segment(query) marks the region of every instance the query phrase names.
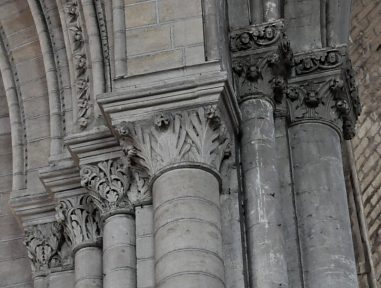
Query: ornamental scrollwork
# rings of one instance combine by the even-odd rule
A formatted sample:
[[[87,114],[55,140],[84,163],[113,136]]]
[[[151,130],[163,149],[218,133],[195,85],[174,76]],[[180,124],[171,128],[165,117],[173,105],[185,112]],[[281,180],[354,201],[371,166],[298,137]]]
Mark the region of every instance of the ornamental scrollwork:
[[[270,46],[277,42],[281,37],[284,26],[282,22],[273,22],[259,25],[255,25],[248,28],[243,31],[239,31],[231,33],[230,42],[230,48],[232,52],[243,51],[254,49],[262,47]]]
[[[100,215],[99,211],[94,204],[90,195],[81,195],[60,201],[56,207],[56,215],[57,221],[63,225],[67,242],[70,243],[71,249],[75,249],[79,245],[89,244],[93,245],[99,242],[101,236]]]
[[[220,113],[216,106],[211,105],[204,107],[200,107],[196,109],[188,111],[161,113],[155,115],[151,121],[140,123],[132,123],[122,122],[117,128],[121,144],[126,155],[135,166],[140,167],[151,177],[155,175],[159,170],[170,165],[188,162],[208,164],[219,171],[222,160],[230,154],[230,139],[227,130],[222,121]]]
[[[62,260],[60,256],[60,246],[62,245],[63,241],[62,225],[56,222],[51,222],[53,223],[37,224],[39,225],[29,226],[25,229],[25,233],[24,244],[26,246],[28,253],[28,257],[31,263],[33,273],[46,273],[49,269],[57,267],[62,264]]]
[[[85,40],[80,15],[79,5],[77,0],[66,1],[64,6],[65,18],[72,48],[75,78],[75,82],[77,98],[78,110],[77,120],[81,129],[85,129],[87,127],[91,111],[90,98],[89,71],[88,73],[88,61],[85,48]]]
[[[295,56],[294,61],[295,71],[296,75],[300,75],[305,74],[312,73],[316,71],[321,71],[338,68],[344,64],[346,57],[344,52],[338,49],[329,49],[331,50],[318,51],[308,54],[304,54]]]

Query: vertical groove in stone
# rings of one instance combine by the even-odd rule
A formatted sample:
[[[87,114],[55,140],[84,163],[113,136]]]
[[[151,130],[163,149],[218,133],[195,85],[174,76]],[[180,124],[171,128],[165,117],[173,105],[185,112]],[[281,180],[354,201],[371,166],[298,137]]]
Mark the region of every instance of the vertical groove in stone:
[[[341,152],[340,138],[336,131],[327,125],[316,123],[306,123],[290,127],[290,141],[294,173],[294,185],[296,209],[300,239],[305,287],[312,288],[335,288],[339,287],[358,288],[356,269],[345,185]]]
[[[275,131],[272,106],[267,100],[259,99],[248,99],[241,104],[242,122],[241,154],[243,179],[244,183],[246,224],[250,283],[252,288],[288,287],[287,265],[285,258],[281,209],[281,198],[276,159]]]
[[[78,250],[75,254],[75,288],[102,288],[102,253],[100,248],[96,247],[85,247]]]
[[[117,214],[106,219],[104,224],[103,249],[103,267],[104,279],[103,283],[104,288],[136,288],[136,250],[135,221],[132,215],[124,214]]]
[[[157,288],[175,288],[179,287],[186,288],[196,287],[221,288],[225,287],[224,282],[224,266],[222,258],[222,245],[219,191],[219,182],[214,175],[204,170],[193,168],[181,168],[166,172],[156,179],[153,185],[155,260],[155,282]]]

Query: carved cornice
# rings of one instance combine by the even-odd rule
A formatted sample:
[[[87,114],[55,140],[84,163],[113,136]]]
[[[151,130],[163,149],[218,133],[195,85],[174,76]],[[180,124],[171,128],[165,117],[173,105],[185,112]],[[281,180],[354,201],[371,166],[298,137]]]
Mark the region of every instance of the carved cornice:
[[[88,68],[88,61],[86,53],[85,41],[82,22],[81,19],[79,5],[77,0],[66,0],[64,7],[65,17],[71,45],[73,57],[75,78],[75,82],[78,108],[77,120],[80,128],[84,130],[87,126],[91,112],[90,97],[89,75]]]
[[[148,192],[148,181],[145,173],[137,168],[132,168],[127,157],[109,160],[100,162],[96,165],[83,165],[80,170],[81,178],[81,185],[87,188],[95,204],[100,210],[103,217],[118,213],[134,213],[134,206],[142,204],[150,200],[150,196]]]
[[[24,243],[27,248],[28,252],[28,256],[31,262],[32,270],[35,274],[44,274],[48,273],[49,269],[61,266],[62,264],[62,259],[59,254],[59,249],[63,242],[62,226],[56,222],[49,223],[41,224],[27,227],[25,230],[25,236]]]
[[[209,166],[216,170],[219,170],[223,159],[230,154],[230,138],[221,118],[220,112],[214,104],[191,110],[178,112],[167,112],[159,113],[149,121],[145,121],[133,123],[122,122],[117,128],[121,144],[126,155],[130,159],[132,166],[140,167],[151,177],[156,176],[158,172],[164,168],[172,165],[188,163],[196,163]]]
[[[85,246],[93,246],[98,244],[101,236],[100,219],[100,215],[99,210],[97,210],[90,195],[83,195],[61,200],[56,208],[57,214],[56,216],[59,223],[62,223],[67,241],[73,251]]]

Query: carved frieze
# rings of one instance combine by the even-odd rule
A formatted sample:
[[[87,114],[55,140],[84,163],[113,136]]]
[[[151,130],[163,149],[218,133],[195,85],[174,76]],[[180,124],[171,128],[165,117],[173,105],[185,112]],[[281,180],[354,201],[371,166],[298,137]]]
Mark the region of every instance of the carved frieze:
[[[271,22],[258,25],[254,25],[242,30],[234,31],[230,36],[230,48],[232,52],[245,51],[270,46],[277,42],[281,37],[283,32],[284,25],[280,20],[275,22]]]
[[[59,255],[59,250],[63,242],[62,225],[56,222],[41,224],[27,227],[25,230],[25,236],[24,243],[27,248],[29,258],[31,263],[33,273],[48,273],[49,269],[57,267],[62,265],[62,258],[60,254]]]
[[[90,95],[89,76],[84,34],[81,21],[79,5],[77,0],[70,0],[65,3],[64,9],[67,27],[70,38],[70,42],[72,47],[73,60],[74,64],[75,82],[77,98],[78,111],[77,120],[80,128],[84,130],[87,126],[91,112]]]
[[[73,250],[79,246],[90,245],[94,245],[99,242],[101,236],[100,215],[99,211],[94,204],[91,195],[81,195],[60,201],[56,208],[57,213],[56,215],[58,222],[63,224],[65,237]]]
[[[296,55],[294,59],[295,75],[301,75],[311,73],[318,71],[331,70],[339,67],[344,65],[347,58],[345,52],[345,50],[341,49],[327,49],[329,50],[324,50],[298,55]]]
[[[130,123],[122,122],[117,128],[119,135],[121,144],[125,153],[130,160],[133,166],[142,167],[142,171],[146,171],[147,175],[154,176],[160,169],[174,164],[189,163],[189,162],[210,165],[219,171],[222,160],[230,153],[230,138],[221,118],[219,111],[215,105],[211,105],[187,111],[159,113],[149,121],[143,121],[140,123]]]

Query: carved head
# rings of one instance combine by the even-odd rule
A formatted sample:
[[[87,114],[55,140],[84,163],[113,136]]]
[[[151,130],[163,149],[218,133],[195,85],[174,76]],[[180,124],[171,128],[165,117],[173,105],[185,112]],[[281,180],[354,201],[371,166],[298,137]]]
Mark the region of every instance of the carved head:
[[[257,82],[259,79],[263,79],[262,73],[260,69],[257,65],[253,65],[249,67],[247,71],[247,79],[253,82]]]
[[[274,31],[272,27],[266,27],[265,30],[265,37],[269,40],[273,39],[275,35]]]
[[[333,64],[337,63],[338,59],[338,57],[335,52],[329,52],[327,58],[327,60],[329,64]]]

